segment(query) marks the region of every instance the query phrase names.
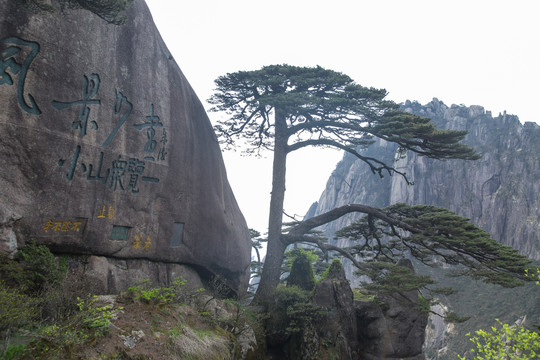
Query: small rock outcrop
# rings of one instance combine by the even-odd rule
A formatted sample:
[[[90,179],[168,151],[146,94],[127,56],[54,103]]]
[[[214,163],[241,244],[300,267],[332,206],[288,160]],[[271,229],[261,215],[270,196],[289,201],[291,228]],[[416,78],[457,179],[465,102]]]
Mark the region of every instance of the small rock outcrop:
[[[318,283],[313,293],[312,302],[322,310],[323,314],[319,320],[315,323],[319,337],[328,340],[340,355],[340,359],[357,359],[358,333],[353,296],[353,293],[344,273],[342,266],[338,266],[336,270],[332,271],[327,277]]]
[[[101,268],[117,269],[120,262],[125,266],[126,278],[139,278],[143,271],[146,276],[164,278],[172,276],[174,264],[188,266],[204,278],[220,274],[236,292],[245,288],[249,279],[250,241],[248,229],[228,183],[220,148],[205,110],[162,40],[144,0],[135,0],[128,12],[126,25],[115,26],[84,10],[34,14],[16,1],[0,0],[0,133],[0,251],[12,253],[31,237],[58,253],[100,257]]]
[[[303,321],[301,330],[291,336],[276,337],[276,330],[284,321],[275,315],[280,309],[271,310],[272,326],[268,329],[274,329],[272,335],[267,337],[268,344],[274,350],[282,350],[275,353],[273,358],[300,358],[305,360],[326,359],[356,359],[377,360],[382,359],[395,360],[400,359],[423,360],[422,347],[424,340],[424,334],[428,319],[428,313],[419,310],[418,294],[415,290],[405,293],[406,300],[389,296],[379,297],[374,301],[365,301],[355,300],[353,292],[346,277],[342,266],[338,263],[331,265],[331,270],[324,279],[318,282],[311,295],[310,304],[316,311]],[[412,267],[410,261],[405,260],[399,265]]]
[[[366,360],[376,360],[380,359],[395,360],[400,359],[421,360],[425,359],[423,352],[426,325],[428,324],[428,312],[418,310],[418,292],[411,291],[404,294],[405,298],[386,296],[378,298],[376,302],[355,301],[358,329],[358,336],[360,347],[359,351]],[[412,267],[410,260],[402,260],[399,265]]]

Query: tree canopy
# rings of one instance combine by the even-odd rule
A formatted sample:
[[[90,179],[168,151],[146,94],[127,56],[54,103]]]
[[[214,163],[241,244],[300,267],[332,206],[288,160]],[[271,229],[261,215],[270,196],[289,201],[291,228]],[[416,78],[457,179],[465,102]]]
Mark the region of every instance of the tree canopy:
[[[429,119],[401,111],[396,103],[386,100],[387,90],[364,87],[356,83],[347,75],[320,67],[302,67],[286,65],[271,65],[255,71],[240,71],[217,78],[215,93],[208,101],[214,105],[213,111],[224,111],[231,116],[223,121],[219,121],[215,129],[220,140],[229,147],[240,143],[247,145],[246,152],[258,152],[261,148],[275,150],[276,135],[287,138],[286,153],[308,146],[332,147],[349,152],[368,164],[372,170],[382,176],[385,171],[389,174],[400,173],[389,164],[385,164],[377,159],[363,156],[360,151],[373,143],[373,136],[398,144],[402,150],[410,150],[429,157],[441,159],[455,158],[468,159],[480,158],[472,149],[458,142],[466,136],[466,131],[436,129]],[[283,133],[276,132],[276,127],[284,127]]]
[[[409,254],[428,265],[433,265],[441,261],[449,265],[462,265],[454,270],[457,275],[465,275],[488,282],[508,287],[521,285],[525,276],[524,270],[531,262],[514,249],[496,242],[488,233],[471,223],[465,218],[457,215],[449,210],[433,206],[423,205],[410,206],[403,204],[396,204],[383,209],[383,213],[394,221],[390,222],[368,215],[338,231],[336,236],[360,241],[349,249],[350,254],[360,254],[364,260],[389,261]],[[406,229],[405,233],[397,229]],[[390,240],[383,240],[386,235]]]
[[[301,222],[283,232],[283,213],[287,154],[307,146],[332,147],[346,151],[367,164],[375,175],[400,175],[410,184],[406,173],[395,168],[393,162],[386,163],[363,152],[377,138],[398,144],[398,156],[409,150],[430,158],[475,160],[480,157],[475,151],[459,142],[466,136],[466,131],[437,129],[427,118],[401,111],[398,104],[385,99],[387,92],[383,89],[368,88],[357,84],[347,75],[320,67],[297,67],[283,64],[266,66],[259,70],[230,73],[215,79],[216,89],[209,102],[214,105],[212,111],[225,111],[229,118],[217,122],[215,130],[221,143],[227,148],[242,145],[247,153],[257,153],[265,148],[273,151],[272,187],[268,231],[268,250],[255,300],[261,303],[270,298],[279,281],[281,267],[286,246],[299,242],[314,243],[325,252],[334,251],[352,260],[359,269],[370,270],[356,259],[358,255],[373,263],[392,262],[407,253],[429,263],[432,255],[452,265],[460,265],[462,273],[507,286],[515,285],[514,279],[522,273],[527,260],[508,247],[504,247],[464,219],[443,209],[431,207],[412,207],[401,204],[384,209],[378,209],[360,204],[350,204]],[[340,235],[361,240],[355,245],[345,249],[327,244],[311,234],[315,228],[353,212],[367,214],[366,218],[342,231]],[[383,240],[384,236],[395,238],[391,241]]]

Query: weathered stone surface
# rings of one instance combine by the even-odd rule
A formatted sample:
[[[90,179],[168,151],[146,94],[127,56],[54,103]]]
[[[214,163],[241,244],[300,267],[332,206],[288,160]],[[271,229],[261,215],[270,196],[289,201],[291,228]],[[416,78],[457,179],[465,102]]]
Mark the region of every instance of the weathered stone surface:
[[[118,259],[144,259],[148,261],[189,265],[203,275],[222,274],[236,290],[247,285],[250,256],[250,241],[247,227],[229,186],[218,143],[204,109],[163,42],[143,0],[136,0],[129,11],[127,25],[113,26],[84,10],[52,14],[30,14],[15,1],[0,0],[0,133],[0,242],[2,250],[12,251],[14,238],[19,245],[31,238],[47,244],[57,253],[88,254]]]
[[[399,304],[395,303],[391,304],[390,309],[386,314],[381,310],[380,306],[373,302],[360,302],[356,301],[355,306],[357,310],[359,353],[362,354],[362,359],[371,360],[377,360],[381,359],[390,360],[404,359],[413,360],[423,360],[425,358],[422,352],[422,346],[424,339],[424,332],[427,321],[427,314],[420,314]]]
[[[449,107],[435,99],[424,107],[417,103],[408,102],[404,106],[407,111],[432,118],[440,128],[468,130],[468,134],[464,142],[482,154],[482,158],[476,161],[439,161],[431,160],[411,154],[397,163],[399,167],[406,168],[416,186],[405,186],[402,179],[395,177],[392,182],[390,201],[443,206],[467,218],[491,234],[493,238],[504,244],[512,246],[523,254],[533,259],[540,260],[540,167],[540,126],[534,123],[520,124],[518,117],[504,113],[494,118],[480,106],[467,107],[454,105]]]
[[[430,118],[439,128],[468,130],[464,143],[474,148],[482,155],[481,159],[474,161],[454,160],[440,161],[418,156],[410,151],[394,165],[403,172],[416,184],[408,187],[402,177],[397,176],[380,179],[372,174],[368,167],[351,155],[345,155],[329,179],[317,205],[312,206],[308,216],[318,215],[335,207],[350,203],[360,203],[373,206],[383,207],[398,202],[443,206],[468,219],[491,234],[494,239],[518,249],[521,253],[536,260],[540,259],[540,144],[540,126],[533,123],[521,124],[516,116],[504,114],[494,117],[480,106],[469,107],[454,105],[449,107],[439,100],[435,99],[426,105],[408,101],[403,106],[404,110]],[[382,141],[378,141],[366,150],[366,155],[373,156],[391,163],[395,157],[395,146]],[[349,216],[330,224],[324,230],[331,235],[338,229],[350,223],[354,216]]]
[[[69,261],[71,269],[82,270],[87,278],[95,279],[96,287],[99,287],[93,290],[96,294],[109,293],[116,293],[121,290],[124,290],[133,285],[144,281],[148,279],[153,284],[170,285],[175,278],[182,278],[187,281],[185,287],[194,290],[204,287],[198,274],[192,267],[184,265],[172,263],[156,262],[144,259],[121,259],[102,256],[70,256]]]
[[[424,340],[424,334],[428,319],[428,314],[418,310],[418,291],[405,292],[406,301],[399,301],[389,296],[379,298],[375,301],[362,301],[354,300],[353,292],[341,266],[325,278],[318,282],[311,296],[311,305],[318,310],[300,324],[301,328],[292,334],[284,330],[288,325],[284,310],[289,304],[281,303],[270,309],[266,328],[267,332],[266,337],[268,349],[268,359],[359,359],[374,360],[382,359],[395,360],[400,359],[423,360],[422,347]],[[409,260],[402,260],[401,266],[413,266]]]
[[[20,215],[13,212],[4,204],[0,203],[0,252],[3,252],[11,256],[17,249],[17,238],[15,233],[13,229],[15,222],[21,219]]]
[[[422,350],[424,339],[424,333],[428,317],[427,313],[420,312],[414,305],[418,305],[418,294],[415,290],[404,294],[408,300],[404,301],[399,301],[390,296],[379,298],[378,302],[370,301],[366,302],[354,300],[353,293],[342,269],[332,276],[320,281],[315,288],[312,298],[313,304],[320,307],[324,314],[314,324],[317,333],[316,337],[320,346],[323,340],[327,343],[326,348],[331,349],[341,359],[423,359]],[[409,260],[404,260],[400,265],[413,267]],[[307,344],[314,348],[313,344],[308,341],[304,340],[303,345]]]
[[[425,358],[422,352],[422,348],[425,337],[425,329],[428,322],[428,313],[417,310],[412,304],[418,305],[418,291],[411,291],[404,294],[407,300],[386,296],[378,300],[384,304],[385,312],[376,302],[365,302],[355,301],[358,331],[359,352],[366,360],[386,359],[390,360],[399,359],[421,360]],[[406,260],[399,265],[412,267],[410,261]]]
[[[354,304],[353,301],[353,294],[342,267],[340,267],[340,272],[317,283],[312,298],[313,304],[320,307],[325,312],[321,319],[315,324],[320,337],[328,340],[334,343],[339,352],[341,359],[353,359],[357,358],[356,348],[357,346],[357,328]]]
[[[407,101],[402,108],[418,115],[429,117],[439,128],[460,129],[469,131],[464,142],[482,154],[482,158],[476,161],[451,160],[439,161],[416,156],[410,152],[396,164],[416,184],[408,187],[399,176],[381,178],[373,175],[367,166],[350,155],[345,155],[329,179],[325,190],[317,203],[312,206],[307,216],[314,216],[346,203],[358,203],[381,207],[397,202],[442,206],[470,219],[474,223],[490,233],[493,238],[516,249],[530,258],[540,260],[540,148],[540,126],[533,123],[521,124],[516,116],[501,114],[495,117],[480,106],[449,106],[436,99],[425,105]],[[445,337],[452,332],[437,319],[438,331],[427,333],[430,337],[425,348],[435,354],[447,345],[452,346]],[[365,151],[365,155],[375,157],[391,163],[395,157],[395,146],[382,141],[378,141]],[[330,235],[359,216],[351,215],[327,225],[324,230]],[[478,297],[476,285],[460,288],[459,298],[468,297],[472,299]],[[512,311],[523,312],[523,303],[517,304],[506,304],[501,316]],[[345,264],[345,271],[354,288],[360,283],[353,275],[354,267]],[[481,316],[490,320],[495,316],[491,313],[485,314],[476,309],[459,314]],[[455,303],[446,303],[454,312],[459,301],[457,297]],[[449,286],[442,275],[440,286]],[[461,336],[474,328],[462,329]],[[338,240],[338,245],[346,245],[346,240]],[[500,295],[503,299],[510,295]],[[496,303],[498,299],[490,299]]]

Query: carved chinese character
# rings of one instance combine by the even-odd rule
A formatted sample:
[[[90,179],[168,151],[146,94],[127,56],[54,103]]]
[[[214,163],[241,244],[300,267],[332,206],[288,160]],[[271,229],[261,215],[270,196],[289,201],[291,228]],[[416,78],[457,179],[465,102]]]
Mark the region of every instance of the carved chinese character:
[[[0,53],[0,85],[14,85],[13,76],[18,75],[17,84],[17,96],[19,106],[25,111],[34,115],[39,115],[41,112],[34,98],[31,94],[27,93],[28,103],[25,98],[25,94],[24,88],[27,74],[30,66],[40,50],[40,45],[36,42],[26,41],[16,37],[10,37],[1,41],[0,45],[7,45],[9,46]],[[26,55],[22,48],[28,48],[29,51]]]
[[[108,218],[110,220],[114,220],[115,218],[115,210],[113,206],[109,206],[108,211],[107,219]]]
[[[127,161],[121,160],[121,156],[119,155],[117,159],[113,161],[112,166],[112,170],[111,181],[109,185],[109,189],[116,191],[118,185],[122,191],[124,189],[122,182],[122,179],[125,173],[127,165]]]
[[[72,226],[72,222],[68,220],[63,222],[60,231],[65,232],[70,231],[70,230]]]
[[[133,107],[132,103],[128,101],[127,97],[122,94],[122,93],[115,90],[116,97],[114,107],[114,115],[118,114],[123,110],[120,120],[115,127],[103,144],[102,147],[107,147],[113,139],[118,131],[121,127],[127,120],[132,111]]]
[[[151,114],[145,117],[146,119],[145,123],[132,125],[139,130],[142,130],[146,128],[147,140],[144,148],[144,152],[149,154],[153,153],[156,147],[157,143],[154,139],[155,131],[154,127],[164,127],[160,120],[159,116],[154,115],[154,104],[151,104]],[[155,160],[153,156],[149,155],[144,157],[145,161],[146,160],[154,161]]]
[[[107,210],[105,205],[103,205],[103,206],[99,212],[98,216],[96,217],[99,218],[106,218],[106,210]]]
[[[83,173],[87,171],[88,169],[87,180],[92,181],[99,181],[106,185],[110,172],[110,169],[106,169],[104,174],[102,174],[102,168],[103,164],[104,152],[100,152],[100,157],[99,159],[96,173],[94,175],[94,168],[93,164],[88,164],[88,166],[86,166],[83,162],[82,167],[82,171]]]
[[[80,155],[81,147],[80,145],[77,145],[74,152],[68,173],[66,175],[67,178],[70,182],[73,178],[73,177],[77,164]],[[60,159],[58,163],[59,167],[61,167],[65,164],[65,159]]]
[[[164,127],[162,133],[162,137],[160,141],[161,145],[160,150],[159,148],[157,160],[160,161],[165,160],[165,156],[167,153],[165,149],[165,146],[168,141],[167,138],[167,133],[165,128]]]
[[[149,251],[151,243],[151,239],[150,236],[148,236],[143,247],[143,248],[145,251]]]
[[[133,248],[137,250],[141,248],[142,240],[141,242],[142,237],[142,233],[139,237],[139,235],[135,235],[135,240],[133,244]]]
[[[77,222],[73,222],[72,226],[73,227],[69,230],[79,232],[80,228],[80,227],[82,224],[83,223],[79,221]]]
[[[48,232],[50,230],[54,223],[52,220],[49,220],[46,224],[42,226],[42,227],[45,232]]]
[[[63,222],[59,221],[61,222],[54,222],[54,224],[52,226],[52,230],[55,231],[60,231],[62,228]]]
[[[139,191],[137,183],[140,175],[141,176],[144,170],[145,163],[135,158],[130,158],[128,161],[128,172],[130,176],[128,185],[128,189],[132,191],[132,193],[138,193]]]
[[[80,129],[80,136],[84,137],[87,131],[88,121],[90,113],[90,105],[98,105],[102,102],[98,99],[94,99],[98,92],[100,84],[100,78],[98,74],[91,74],[89,79],[85,74],[82,89],[82,98],[79,100],[71,102],[62,102],[54,100],[52,101],[52,105],[55,109],[62,110],[70,108],[74,106],[80,106],[78,120],[72,122],[72,129]],[[97,121],[92,121],[91,124],[93,129],[97,130],[98,126]]]

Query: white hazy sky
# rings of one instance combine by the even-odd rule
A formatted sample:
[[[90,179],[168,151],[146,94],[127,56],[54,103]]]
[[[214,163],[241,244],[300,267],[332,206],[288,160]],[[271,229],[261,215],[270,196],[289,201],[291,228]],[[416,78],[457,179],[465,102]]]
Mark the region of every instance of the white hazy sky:
[[[265,65],[286,63],[301,66],[320,66],[345,73],[361,85],[387,89],[389,98],[397,102],[416,100],[423,104],[435,97],[447,104],[481,105],[495,116],[503,110],[519,116],[521,122],[532,121],[540,123],[538,104],[540,100],[540,4],[537,0],[492,1],[476,0],[336,0],[330,1],[280,0],[268,1],[246,0],[146,0],[159,30],[173,56],[206,108],[211,108],[206,101],[212,93],[215,79],[220,75],[241,70],[256,70]],[[242,157],[237,153],[224,153],[229,180],[249,227],[266,232],[270,190],[271,154],[265,159]],[[302,216],[324,189],[327,179],[343,154],[329,150],[296,152],[289,155],[285,212]],[[210,119],[215,120],[219,114],[209,113]]]

